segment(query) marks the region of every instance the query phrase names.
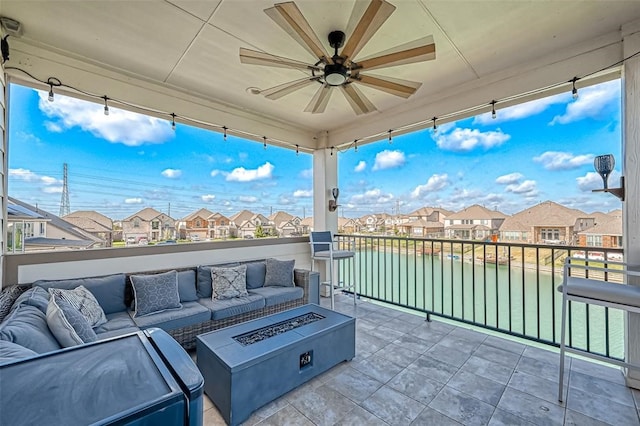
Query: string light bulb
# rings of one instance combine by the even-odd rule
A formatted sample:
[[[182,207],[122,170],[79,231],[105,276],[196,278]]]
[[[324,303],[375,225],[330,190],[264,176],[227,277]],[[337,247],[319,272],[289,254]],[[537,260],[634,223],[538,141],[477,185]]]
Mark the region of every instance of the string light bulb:
[[[496,119],[497,115],[496,113],[495,106],[497,102],[496,100],[492,100],[490,103],[492,107],[492,112],[491,110],[492,115],[492,119]]]
[[[575,77],[571,80],[572,84],[572,96],[575,101],[578,97],[578,91],[576,87],[576,82],[578,81],[578,77]]]
[[[265,150],[267,149],[267,145],[266,140],[267,142],[267,137],[265,136],[263,136],[263,149]]]
[[[107,116],[109,115],[108,98],[106,95],[104,97],[103,95],[104,103],[104,115]]]
[[[296,146],[296,156],[300,155],[299,154],[299,146],[298,144],[294,145]]]
[[[54,99],[53,84],[51,83],[49,83],[50,87],[50,90],[48,94],[48,101],[53,103]]]
[[[176,131],[176,124],[175,122],[176,114],[174,113],[169,114],[171,115],[172,119],[171,124],[172,130]]]
[[[358,147],[357,143],[358,141],[356,138],[354,141],[354,152],[358,152]]]
[[[392,130],[390,130],[392,129],[388,130],[388,138],[389,144],[392,144]]]
[[[434,116],[432,119],[433,123],[433,128],[434,134],[437,130],[437,126],[436,121],[437,121],[437,117]]]
[[[333,156],[333,152],[334,148],[333,146],[331,147],[330,148],[330,155]]]
[[[226,143],[227,139],[227,132],[228,128],[225,126],[223,126],[223,139]]]

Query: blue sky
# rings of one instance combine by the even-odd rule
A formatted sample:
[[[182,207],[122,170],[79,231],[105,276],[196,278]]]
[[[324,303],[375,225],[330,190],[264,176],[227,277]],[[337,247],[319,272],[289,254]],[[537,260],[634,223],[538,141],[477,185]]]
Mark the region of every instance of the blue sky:
[[[312,155],[270,146],[265,151],[262,144],[230,136],[224,142],[222,134],[180,124],[173,131],[168,121],[111,108],[109,116],[104,115],[102,105],[56,95],[54,102],[47,102],[47,93],[12,84],[10,97],[9,150],[9,195],[55,213],[60,209],[63,163],[67,163],[71,210],[96,210],[114,219],[124,218],[145,207],[153,207],[178,219],[202,207],[228,215],[246,209],[265,214],[282,209],[301,217],[312,215]],[[607,211],[621,207],[615,197],[590,192],[602,185],[601,178],[593,172],[593,156],[612,152],[619,162],[609,182],[612,187],[618,183],[621,157],[620,80],[581,89],[577,101],[566,93],[503,109],[498,108],[496,120],[488,114],[438,126],[437,132],[429,129],[362,146],[338,153],[341,214],[351,217],[380,212],[408,213],[423,206],[442,207],[455,211],[476,203],[511,214],[548,199],[586,212]]]

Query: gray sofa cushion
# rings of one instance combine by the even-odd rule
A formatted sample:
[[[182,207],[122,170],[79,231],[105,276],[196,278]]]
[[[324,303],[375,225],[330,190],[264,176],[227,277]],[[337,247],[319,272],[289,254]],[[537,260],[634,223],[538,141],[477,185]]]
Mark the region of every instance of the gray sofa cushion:
[[[196,287],[196,274],[194,270],[189,270],[185,271],[178,271],[178,289],[180,297],[180,302],[194,302],[198,300],[198,297]]]
[[[48,307],[46,316],[49,329],[56,338],[62,347],[70,347],[82,344],[96,341],[97,337],[89,321],[80,310],[79,310],[57,292],[54,292],[51,296]]]
[[[197,279],[196,283],[197,291],[198,298],[212,298],[212,284],[211,269],[213,266],[218,267],[231,267],[239,265],[238,261],[233,263],[231,263],[216,265],[206,265],[197,267]]]
[[[32,306],[37,308],[44,314],[46,314],[48,303],[50,297],[48,292],[44,289],[39,287],[32,287],[19,296],[14,303],[12,310],[16,309],[17,306],[24,305]]]
[[[266,268],[266,262],[252,262],[247,264],[246,279],[246,287],[248,290],[251,289],[263,287],[265,282]]]
[[[33,286],[39,286],[46,289],[50,288],[73,289],[81,285],[87,288],[95,297],[106,314],[128,310],[125,301],[125,274],[115,274],[107,276],[83,278],[63,280],[41,280],[34,282]]]
[[[273,306],[278,304],[292,301],[303,298],[304,294],[304,290],[299,287],[280,287],[272,286],[270,287],[264,287],[250,290],[249,293],[259,295],[265,298],[265,307]]]
[[[295,260],[280,261],[280,260],[269,258],[266,261],[265,287],[272,286],[286,286],[291,287],[295,286],[293,273],[294,269]]]
[[[18,297],[28,289],[26,286],[12,285],[2,289],[0,292],[0,321],[1,323],[9,313],[14,303]]]
[[[61,348],[58,342],[48,327],[45,315],[38,307],[22,304],[14,308],[4,322],[0,323],[0,340],[10,341],[17,344],[32,350],[37,353],[43,353],[57,350]]]
[[[115,337],[121,336],[126,334],[133,333],[140,331],[138,327],[133,326],[130,327],[119,329],[108,331],[101,333],[97,334],[98,341],[100,341]]]
[[[131,275],[130,278],[134,293],[134,306],[133,317],[140,317],[173,309],[180,309],[182,307],[178,290],[177,271],[173,270],[168,272],[150,275]]]
[[[107,322],[96,328],[94,330],[98,335],[114,331],[122,330],[130,328],[137,328],[135,323],[132,319],[127,311],[113,313],[107,315]]]
[[[211,316],[211,312],[201,304],[197,302],[185,302],[182,308],[177,310],[170,310],[141,317],[134,317],[133,320],[137,326],[143,329],[153,327],[157,327],[166,331],[198,324],[210,320]]]
[[[4,364],[11,361],[32,357],[37,355],[37,353],[25,347],[19,345],[15,343],[8,341],[0,340],[0,365]]]
[[[247,296],[223,300],[199,299],[198,303],[202,304],[211,311],[211,320],[218,320],[231,317],[237,315],[243,314],[250,311],[263,308],[265,305],[265,301],[262,296],[255,294],[251,294]]]

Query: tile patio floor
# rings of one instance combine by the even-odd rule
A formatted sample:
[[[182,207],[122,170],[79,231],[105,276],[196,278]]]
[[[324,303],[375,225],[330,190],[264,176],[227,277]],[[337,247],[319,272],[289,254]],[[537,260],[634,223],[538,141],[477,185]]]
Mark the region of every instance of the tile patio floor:
[[[621,370],[578,359],[567,357],[569,382],[567,403],[559,404],[557,398],[558,353],[435,320],[427,322],[421,317],[363,301],[354,308],[352,299],[344,295],[336,295],[336,310],[357,317],[356,358],[340,365],[256,411],[244,425],[486,425],[639,425],[640,392],[625,387]],[[205,395],[204,410],[204,424],[208,426],[226,424],[214,406]],[[322,305],[329,307],[328,299],[322,298]]]

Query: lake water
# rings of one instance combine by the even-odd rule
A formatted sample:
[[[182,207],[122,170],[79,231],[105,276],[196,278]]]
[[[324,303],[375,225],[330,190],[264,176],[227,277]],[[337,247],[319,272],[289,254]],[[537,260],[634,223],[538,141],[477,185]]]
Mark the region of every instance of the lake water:
[[[372,250],[357,252],[360,288],[359,292],[363,295],[401,305],[497,328],[520,335],[537,338],[551,342],[559,343],[561,326],[561,294],[555,290],[562,281],[561,269],[553,273],[487,263],[483,265],[445,256],[418,255]],[[589,350],[605,354],[606,342],[609,342],[609,356],[622,358],[624,354],[624,326],[623,313],[617,310],[594,306],[587,307],[583,304],[573,302],[570,316],[571,346],[586,349],[588,340]],[[348,269],[341,268],[341,274],[350,273]]]

